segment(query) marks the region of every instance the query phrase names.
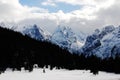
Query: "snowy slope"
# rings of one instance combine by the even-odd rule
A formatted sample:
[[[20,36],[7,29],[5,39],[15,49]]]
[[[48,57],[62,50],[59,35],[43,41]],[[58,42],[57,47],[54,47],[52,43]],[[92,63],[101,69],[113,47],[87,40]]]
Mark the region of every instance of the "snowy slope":
[[[34,25],[24,26],[23,26],[19,28],[19,25],[16,29],[15,27],[16,30],[14,31],[19,31],[20,32],[24,35],[28,35],[28,36],[37,40],[43,40],[41,41],[45,40],[49,40],[51,36],[52,35],[48,32],[44,30],[40,27],[38,27],[35,23]]]
[[[49,40],[51,36],[51,34],[47,31],[42,29],[42,28],[35,24],[33,25],[26,25],[18,24],[20,25],[16,24],[14,24],[10,23],[12,24],[9,23],[1,22],[0,25],[2,27],[8,28],[14,31],[20,32],[24,35],[27,35],[32,38],[39,40]]]
[[[6,22],[0,22],[0,26],[2,27],[11,29],[13,26],[14,25]]]
[[[27,72],[23,71],[20,72],[18,71],[11,72],[13,71],[8,70],[4,73],[0,75],[0,80],[120,80],[120,74],[116,74],[103,72],[99,72],[99,73],[98,75],[94,75],[91,73],[90,73],[89,69],[88,71],[82,70],[69,70],[71,71],[67,70],[63,70],[65,69],[59,70],[55,70],[57,69],[52,70],[52,71],[48,69],[46,69],[46,73],[43,73],[43,69],[34,69],[34,71],[30,73],[26,71]]]
[[[107,26],[101,30],[97,29],[94,32],[94,33],[86,37],[86,35],[85,34],[80,32],[77,36],[74,32],[73,32],[71,28],[63,26],[58,26],[54,33],[51,35],[48,31],[44,30],[40,27],[36,25],[12,25],[7,23],[1,22],[0,25],[1,26],[12,29],[12,30],[21,32],[23,35],[27,35],[31,37],[32,38],[39,40],[46,40],[58,45],[63,48],[65,48],[69,50],[71,52],[76,53],[80,53],[86,55],[86,56],[95,55],[101,58],[114,57],[117,55],[118,56],[120,56],[120,26],[119,27],[115,27],[111,25],[109,26]]]
[[[58,26],[56,30],[55,31],[52,36],[51,41],[56,44],[63,48],[65,48],[72,52],[75,52],[80,49],[83,44],[83,43],[78,40],[77,35],[73,32],[71,28],[63,26]]]
[[[43,31],[38,29],[37,25],[33,25],[33,26],[28,27],[23,30],[22,33],[29,36],[29,37],[33,38],[37,40],[44,40],[44,35],[43,34],[44,32]]]
[[[101,30],[101,31],[97,29],[92,35],[90,35],[87,37],[85,45],[82,47],[81,52],[82,53],[86,53],[84,54],[88,56],[92,55],[95,55],[102,58],[115,57],[117,55],[119,55],[120,57],[120,45],[119,47],[120,43],[120,26],[115,28],[114,26],[106,26],[106,27]]]

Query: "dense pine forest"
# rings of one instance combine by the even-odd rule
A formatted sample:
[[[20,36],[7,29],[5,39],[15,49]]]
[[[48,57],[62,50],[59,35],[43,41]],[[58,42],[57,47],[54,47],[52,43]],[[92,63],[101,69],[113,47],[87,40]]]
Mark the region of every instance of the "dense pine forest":
[[[86,57],[84,55],[80,55],[72,53],[71,53],[65,49],[62,49],[58,46],[49,42],[43,41],[38,41],[29,37],[18,32],[13,31],[5,28],[0,27],[0,71],[3,72],[8,68],[10,68],[13,70],[21,70],[22,66],[26,70],[32,71],[34,63],[38,65],[38,67],[42,68],[46,66],[50,65],[50,69],[52,69],[55,67],[58,69],[62,68],[71,70],[74,69],[83,69],[90,70],[95,74],[97,74],[99,70],[100,71],[105,71],[109,72],[120,73],[120,59],[119,57],[106,59],[101,59],[94,56]]]

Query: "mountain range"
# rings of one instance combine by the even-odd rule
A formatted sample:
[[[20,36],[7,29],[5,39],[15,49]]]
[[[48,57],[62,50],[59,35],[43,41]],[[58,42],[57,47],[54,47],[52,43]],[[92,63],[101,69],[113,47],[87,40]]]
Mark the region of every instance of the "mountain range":
[[[79,36],[74,33],[70,27],[62,26],[58,26],[54,32],[53,34],[50,34],[48,31],[44,30],[40,27],[35,24],[33,25],[22,26],[20,29],[19,26],[13,27],[11,28],[12,30],[20,32],[24,35],[28,35],[30,37],[40,41],[45,41],[52,42],[52,43],[57,45],[61,47],[62,48],[66,49],[72,53],[77,53],[79,49],[83,46],[85,40],[85,36],[87,35],[83,34],[82,32],[80,36],[79,34]]]
[[[34,25],[24,26],[20,29],[19,30],[19,26],[13,27],[11,27],[12,30],[21,32],[24,35],[28,35],[30,37],[40,41],[47,41],[57,45],[64,49],[67,49],[69,52],[82,55],[89,56],[94,55],[103,59],[104,58],[114,57],[113,58],[116,56],[120,56],[120,26],[118,27],[114,27],[113,25],[107,26],[102,29],[101,30],[97,29],[91,34],[87,36],[85,36],[87,35],[81,32],[78,34],[75,33],[70,27],[62,26],[59,25],[53,33],[54,34],[51,34],[47,31],[43,29],[39,26],[38,27],[35,23]],[[6,25],[2,23],[1,25],[0,23],[0,25],[4,26]]]
[[[120,25],[119,27],[115,27],[111,25],[112,26],[107,26],[102,29],[101,31],[98,29],[96,29],[94,33],[90,35],[86,38],[86,43],[85,41],[84,47],[83,45],[80,51],[82,53],[86,55],[86,56],[95,55],[98,57],[103,58],[107,58],[112,57],[114,58],[116,56],[120,56]]]
[[[0,52],[1,50],[0,59],[0,73],[5,71],[8,67],[14,71],[15,70],[21,70],[22,67],[26,70],[32,71],[35,65],[42,68],[45,67],[50,66],[50,69],[53,69],[55,67],[58,69],[62,68],[71,70],[76,69],[82,69],[89,70],[93,73],[97,75],[98,71],[104,71],[111,72],[120,73],[120,25],[119,27],[109,26],[104,27],[102,30],[96,29],[93,34],[88,35],[83,45],[80,45],[80,48],[73,47],[73,44],[77,44],[79,47],[78,42],[82,43],[77,36],[72,30],[71,28],[58,26],[58,27],[52,35],[40,28],[36,25],[30,26],[23,26],[23,28],[19,29],[18,26],[16,28],[15,26],[9,27],[11,29],[5,28],[1,28],[6,26],[4,24],[4,26],[0,26]]]

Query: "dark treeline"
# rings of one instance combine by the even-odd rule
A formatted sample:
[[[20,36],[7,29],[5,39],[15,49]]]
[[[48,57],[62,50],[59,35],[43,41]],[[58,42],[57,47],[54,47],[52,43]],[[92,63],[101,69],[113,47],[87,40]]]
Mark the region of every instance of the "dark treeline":
[[[59,69],[61,68],[70,69],[68,70],[77,69],[84,69],[88,70],[88,69],[95,74],[99,73],[97,72],[100,71],[106,71],[111,72],[120,73],[120,58],[116,57],[115,59],[111,58],[102,60],[94,56],[88,57],[86,59],[86,57],[82,55],[72,54],[67,51],[68,50],[62,49],[56,45],[53,44],[49,42],[38,41],[29,37],[25,35],[20,34],[22,33],[15,32],[11,30],[3,28],[0,27],[0,71],[3,72],[8,68],[10,68],[13,70],[21,70],[22,66],[26,70],[32,71],[33,69],[33,65],[36,64],[37,64],[39,68],[40,66],[42,69],[45,65],[47,67],[49,64],[51,69],[55,67]]]
[[[98,74],[99,71],[103,71],[115,73],[120,74],[120,57],[115,56],[117,57],[113,58],[114,57],[103,59],[102,59],[92,55],[93,56],[85,57],[84,55],[80,55],[79,58],[77,69],[84,69],[89,70],[94,74]]]

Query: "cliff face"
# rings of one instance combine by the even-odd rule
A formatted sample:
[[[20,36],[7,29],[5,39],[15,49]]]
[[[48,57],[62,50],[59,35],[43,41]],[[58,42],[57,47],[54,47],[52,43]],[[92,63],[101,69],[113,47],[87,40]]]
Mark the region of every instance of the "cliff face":
[[[114,57],[115,55],[120,53],[119,48],[120,50],[120,47],[117,45],[120,45],[120,27],[116,27],[116,28],[113,26],[108,26],[104,28],[100,31],[101,30],[95,30],[95,32],[91,35],[90,35],[87,37],[85,45],[82,47],[81,52],[85,53],[87,56],[94,55],[96,55],[98,57],[105,58]]]

